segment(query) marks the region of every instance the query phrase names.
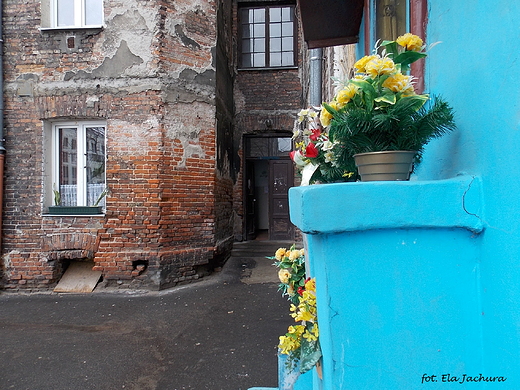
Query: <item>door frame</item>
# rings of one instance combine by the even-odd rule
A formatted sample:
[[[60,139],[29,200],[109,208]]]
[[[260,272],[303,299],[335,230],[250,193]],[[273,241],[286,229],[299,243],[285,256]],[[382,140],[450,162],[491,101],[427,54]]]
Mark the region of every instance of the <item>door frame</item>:
[[[252,237],[256,235],[248,232],[248,228],[253,221],[249,221],[248,218],[256,218],[253,211],[253,216],[248,208],[248,178],[249,171],[254,172],[254,168],[250,168],[249,164],[254,165],[254,161],[265,160],[290,159],[289,155],[283,156],[247,157],[246,142],[247,138],[291,138],[293,133],[285,132],[270,132],[272,133],[252,134],[243,134],[242,139],[243,160],[242,165],[243,178],[242,183],[242,203],[243,207],[242,236],[244,240],[250,240],[255,238],[247,238]],[[291,178],[292,183],[294,184],[294,172],[295,174],[294,165],[292,170],[293,174]],[[255,207],[255,202],[249,202],[251,203],[250,207]],[[294,240],[295,230],[293,227],[293,238]],[[271,200],[270,198],[268,203],[270,206]],[[268,211],[269,217],[270,219],[270,211]],[[269,171],[269,177],[271,174],[269,169]],[[272,196],[269,193],[269,198]]]

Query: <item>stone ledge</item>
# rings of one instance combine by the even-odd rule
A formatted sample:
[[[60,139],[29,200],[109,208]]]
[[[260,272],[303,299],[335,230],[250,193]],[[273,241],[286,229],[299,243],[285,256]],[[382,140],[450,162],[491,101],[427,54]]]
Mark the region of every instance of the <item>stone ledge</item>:
[[[481,185],[480,178],[473,176],[465,175],[446,180],[430,181],[416,181],[396,182],[390,181],[345,183],[314,185],[302,187],[294,187],[289,190],[291,221],[306,234],[328,234],[341,232],[380,229],[443,228],[462,228],[478,234],[484,230],[482,216]]]

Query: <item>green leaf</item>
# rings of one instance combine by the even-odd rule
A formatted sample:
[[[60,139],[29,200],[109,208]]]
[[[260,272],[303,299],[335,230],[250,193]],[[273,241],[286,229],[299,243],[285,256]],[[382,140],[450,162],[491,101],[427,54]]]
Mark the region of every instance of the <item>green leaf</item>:
[[[392,60],[393,58],[395,63],[396,62],[394,58],[396,58],[397,55],[398,57],[398,49],[397,42],[395,41],[386,41],[386,40],[382,42],[381,46],[384,46],[388,55]]]
[[[396,102],[396,96],[395,94],[390,92],[382,96],[376,98],[374,101],[379,102],[384,102],[390,104],[395,104]]]
[[[365,80],[361,80],[355,79],[357,80],[351,80],[352,84],[358,87],[363,91],[364,95],[364,100],[368,111],[372,111],[374,103],[374,99],[377,97],[377,92],[373,85],[367,81]]]
[[[401,64],[401,71],[406,73],[409,69],[410,64],[411,64],[416,61],[427,56],[427,54],[426,53],[411,51],[405,51],[394,58],[394,62],[397,63]]]
[[[322,103],[322,105],[332,116],[336,116],[338,113],[338,111],[336,110],[328,104],[326,103]]]

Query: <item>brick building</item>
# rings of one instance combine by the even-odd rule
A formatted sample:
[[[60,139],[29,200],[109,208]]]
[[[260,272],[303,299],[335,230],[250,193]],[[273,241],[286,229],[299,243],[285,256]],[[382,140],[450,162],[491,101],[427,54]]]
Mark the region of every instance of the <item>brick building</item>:
[[[294,2],[239,2],[228,0],[39,0],[3,0],[4,167],[3,176],[1,286],[7,289],[52,289],[71,262],[90,261],[106,283],[132,287],[165,288],[187,280],[196,279],[226,259],[235,240],[253,239],[260,231],[273,239],[293,239],[295,233],[288,219],[287,192],[294,175],[288,155],[295,114],[303,104],[301,42]],[[100,212],[88,206],[99,200]]]

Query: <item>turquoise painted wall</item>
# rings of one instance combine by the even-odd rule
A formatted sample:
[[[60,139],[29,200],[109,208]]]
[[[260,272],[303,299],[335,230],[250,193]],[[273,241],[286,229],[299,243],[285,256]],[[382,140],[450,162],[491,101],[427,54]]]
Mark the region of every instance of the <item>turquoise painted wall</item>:
[[[427,92],[442,95],[455,108],[458,131],[427,146],[423,162],[409,183],[351,183],[292,188],[290,192],[291,219],[306,233],[311,272],[317,279],[318,309],[323,353],[324,381],[315,381],[315,389],[432,389],[456,387],[462,389],[520,389],[520,179],[520,157],[518,151],[520,136],[519,51],[516,47],[520,37],[520,2],[502,1],[457,2],[445,0],[430,0],[427,43],[442,41],[429,52],[425,75]],[[448,382],[449,378],[461,380],[466,376],[504,377],[504,382]]]
[[[479,261],[481,270],[482,314],[484,352],[484,366],[490,372],[508,372],[520,377],[520,250],[520,155],[520,95],[517,91],[520,84],[520,53],[516,46],[520,39],[520,1],[482,1],[469,3],[445,1],[430,1],[428,32],[428,42],[443,41],[432,50],[427,62],[426,81],[430,91],[444,95],[456,109],[459,131],[447,138],[439,140],[428,149],[427,157],[417,175],[418,179],[453,177],[461,172],[479,176],[482,182],[483,210],[482,218],[486,228],[481,240]]]

